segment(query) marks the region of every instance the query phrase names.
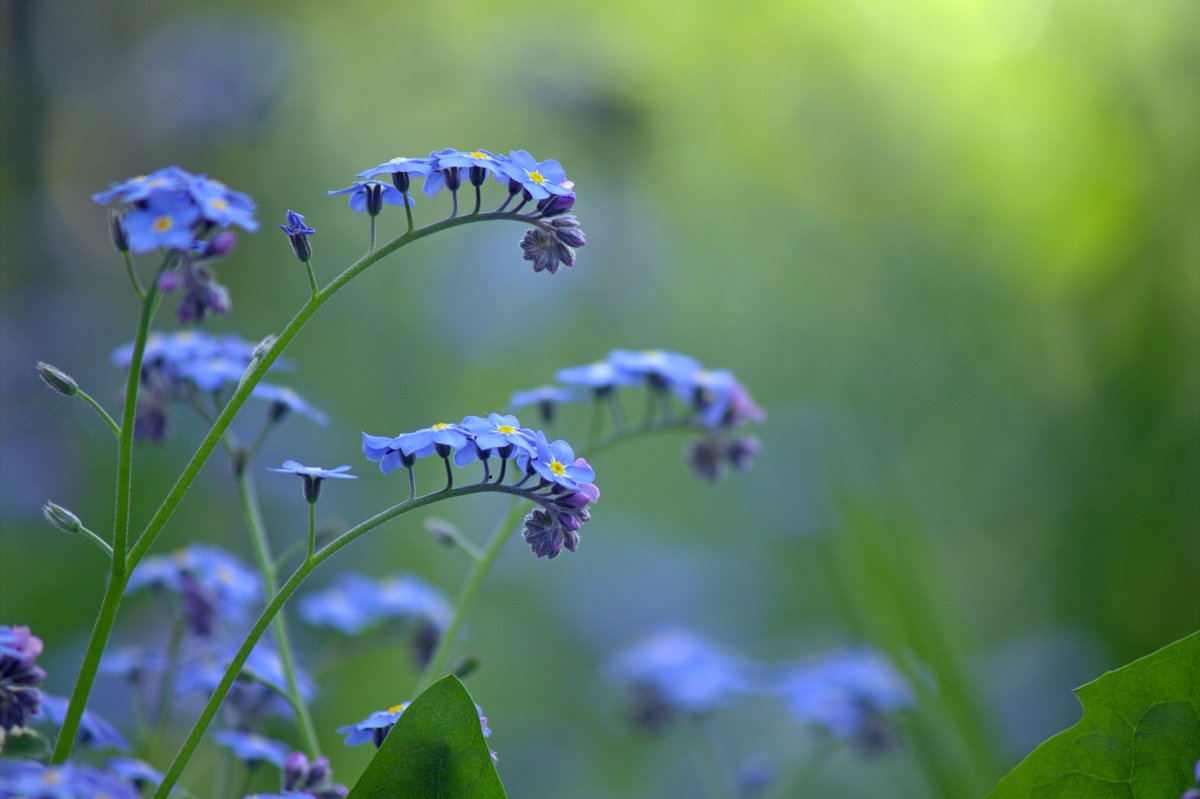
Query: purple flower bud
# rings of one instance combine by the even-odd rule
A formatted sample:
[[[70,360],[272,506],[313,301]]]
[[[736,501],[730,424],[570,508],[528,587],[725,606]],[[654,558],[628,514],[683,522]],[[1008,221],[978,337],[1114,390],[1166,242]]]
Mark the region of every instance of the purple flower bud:
[[[157,284],[160,291],[164,293],[170,293],[177,289],[184,280],[177,270],[172,269],[162,273],[159,278]]]
[[[286,791],[297,791],[309,785],[308,780],[310,772],[310,765],[307,757],[303,752],[294,751],[285,756],[281,772],[282,788]]]
[[[109,214],[110,232],[111,239],[114,246],[119,252],[128,252],[129,247],[123,224],[123,214],[116,211],[110,210]]]
[[[573,192],[569,194],[559,195],[552,195],[540,201],[537,206],[537,210],[546,218],[553,217],[566,213],[572,208],[575,202],[575,196]]]
[[[308,769],[308,777],[304,787],[316,787],[321,785],[329,779],[331,775],[331,770],[328,758],[323,756],[312,761]]]
[[[725,449],[725,456],[728,463],[737,471],[745,471],[762,450],[761,442],[754,436],[745,436],[729,442]]]
[[[202,243],[202,249],[199,257],[206,260],[225,256],[235,247],[237,238],[235,233],[231,231],[224,231],[216,234],[208,241]]]

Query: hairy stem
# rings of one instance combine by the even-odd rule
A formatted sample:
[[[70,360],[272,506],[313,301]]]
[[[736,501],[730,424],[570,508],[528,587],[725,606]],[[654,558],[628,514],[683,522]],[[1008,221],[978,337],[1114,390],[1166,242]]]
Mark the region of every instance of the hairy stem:
[[[77,389],[75,396],[82,400],[94,410],[105,423],[112,432],[119,442],[121,438],[121,428],[108,412],[92,397],[86,392],[81,389]]]
[[[70,754],[103,652],[117,615],[129,572],[126,561],[131,495],[132,451],[134,424],[142,364],[146,341],[157,304],[157,277],[143,298],[126,384],[125,403],[118,441],[116,503],[109,580],[79,673],[71,694],[67,711],[51,759],[51,763],[62,763]]]

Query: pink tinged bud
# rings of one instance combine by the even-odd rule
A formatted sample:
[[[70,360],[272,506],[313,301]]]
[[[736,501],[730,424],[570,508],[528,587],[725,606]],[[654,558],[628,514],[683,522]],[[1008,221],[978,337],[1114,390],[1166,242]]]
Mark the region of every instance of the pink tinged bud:
[[[174,270],[170,270],[163,273],[158,280],[158,286],[159,290],[165,293],[169,293],[177,289],[182,282],[182,278],[178,271]]]

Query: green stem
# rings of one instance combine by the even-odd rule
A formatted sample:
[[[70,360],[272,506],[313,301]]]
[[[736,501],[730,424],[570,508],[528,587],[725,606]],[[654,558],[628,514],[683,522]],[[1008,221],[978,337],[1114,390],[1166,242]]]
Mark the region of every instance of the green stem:
[[[159,693],[156,706],[156,719],[155,723],[158,737],[162,738],[169,723],[172,697],[174,690],[179,662],[180,653],[187,623],[180,617],[176,617],[171,630],[167,651],[166,666],[159,687]]]
[[[94,410],[107,425],[119,442],[121,437],[121,428],[106,410],[92,397],[81,389],[77,389],[75,396],[82,400]]]
[[[139,300],[144,300],[146,292],[140,281],[128,250],[123,252],[125,264],[129,278]]]
[[[438,644],[425,669],[413,694],[413,698],[440,677],[447,667],[448,661],[467,612],[487,575],[511,534],[513,526],[520,517],[524,506],[521,502],[514,500],[505,516],[497,526],[481,555],[474,563],[461,589],[452,619],[440,638]]]
[[[309,516],[308,539],[308,544],[306,561],[311,561],[314,555],[316,548],[315,502],[308,502]]]
[[[243,469],[236,477],[241,508],[247,525],[259,572],[267,595],[274,595],[278,589],[275,568],[253,477]],[[286,681],[287,700],[293,709],[296,721],[309,756],[315,758],[321,755],[319,742],[309,710],[301,695],[296,674],[295,659],[286,625],[286,618],[281,608],[272,625],[276,646]],[[310,513],[310,546],[313,539]]]
[[[311,257],[305,264],[311,292],[311,297],[315,298],[319,292],[319,290],[311,260]]]
[[[520,489],[492,484],[476,484],[448,490],[441,490],[420,496],[391,507],[349,529],[315,553],[313,557],[302,563],[275,594],[249,631],[170,766],[152,799],[166,799],[225,698],[254,647],[278,612],[309,575],[326,560],[368,532],[393,519],[412,511],[449,499],[486,492],[496,492],[525,497]]]
[[[100,549],[106,553],[111,560],[113,553],[112,547],[97,534],[93,531],[81,525],[78,532],[93,543],[97,545]]]
[[[61,763],[70,755],[103,652],[117,615],[129,572],[126,557],[131,496],[132,450],[134,424],[145,344],[156,307],[158,277],[142,299],[140,315],[132,352],[127,379],[122,422],[119,429],[115,518],[109,579],[83,661],[69,700],[67,711],[50,762]],[[159,273],[169,261],[165,259]]]
[[[585,450],[589,456],[593,456],[629,439],[653,433],[677,431],[707,431],[711,430],[701,424],[684,419],[663,419],[647,423],[643,422],[636,425],[623,426],[604,436],[597,438],[594,445]]]
[[[702,761],[707,772],[714,799],[733,799],[736,791],[735,778],[726,752],[713,727],[709,724],[707,719],[698,719],[694,725],[693,739],[698,739],[701,745],[696,748],[698,759]]]
[[[368,253],[374,251],[376,240],[376,215],[372,214],[369,214],[370,221],[369,236],[369,244]]]

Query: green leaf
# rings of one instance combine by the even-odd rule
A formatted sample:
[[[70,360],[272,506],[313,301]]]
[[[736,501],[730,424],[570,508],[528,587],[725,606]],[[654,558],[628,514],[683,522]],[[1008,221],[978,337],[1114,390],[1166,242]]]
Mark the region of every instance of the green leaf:
[[[482,733],[478,711],[468,692],[457,678],[450,675],[431,686],[416,698],[401,715],[347,799],[505,799],[506,795]]]
[[[1085,709],[1080,722],[1044,742],[1000,782],[989,799],[1054,799],[1173,799],[1193,785],[1195,764],[1200,758],[1200,631],[1166,647],[1077,689],[1076,694]]]
[[[29,728],[12,729],[8,732],[0,731],[0,752],[8,757],[21,758],[39,758],[50,752],[49,742],[37,731]]]

